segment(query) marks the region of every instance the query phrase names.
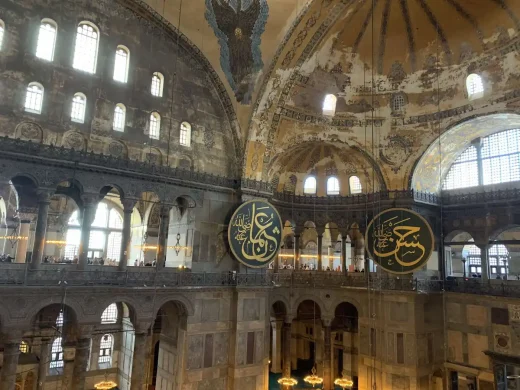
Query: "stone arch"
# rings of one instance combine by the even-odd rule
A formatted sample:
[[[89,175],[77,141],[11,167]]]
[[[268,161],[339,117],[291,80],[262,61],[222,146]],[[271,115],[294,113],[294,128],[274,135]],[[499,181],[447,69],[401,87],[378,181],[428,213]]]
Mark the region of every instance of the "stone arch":
[[[37,190],[39,186],[38,180],[30,174],[23,173],[16,175],[11,178],[11,182],[17,194],[18,202],[18,209],[28,208],[36,209],[38,205],[38,197]]]
[[[63,136],[62,141],[62,145],[66,148],[73,149],[77,151],[86,151],[87,143],[84,135],[77,131],[67,131]]]
[[[175,296],[170,296],[158,297],[155,302],[155,312],[151,314],[156,317],[160,307],[169,302],[173,302],[177,304],[182,308],[184,313],[188,316],[194,315],[195,311],[193,304],[189,299],[182,295],[173,295]]]
[[[280,319],[284,319],[288,316],[290,308],[289,303],[285,298],[285,297],[280,296],[276,296],[271,299],[270,312],[270,314],[272,318]]]
[[[55,326],[56,320],[61,309],[64,313],[64,324],[76,324],[81,322],[82,318],[80,313],[82,313],[81,306],[76,302],[70,300],[66,303],[58,303],[51,297],[39,302],[35,305],[27,310],[27,317],[30,321],[31,325],[39,324],[47,327],[47,326],[51,327]]]
[[[319,296],[308,293],[309,294],[298,294],[298,296],[293,302],[291,306],[291,314],[293,318],[297,318],[298,310],[299,306],[305,301],[311,301],[316,303],[316,307],[319,308],[320,317],[324,315],[326,304],[321,300]]]
[[[20,139],[37,143],[43,143],[43,131],[40,125],[34,122],[28,121],[23,121],[16,126],[15,131],[15,137]]]
[[[100,195],[104,198],[106,196],[111,192],[116,191],[118,194],[120,199],[124,199],[125,197],[125,193],[123,189],[119,184],[113,183],[112,182],[109,184],[107,184],[102,187],[99,191]]]
[[[181,169],[188,170],[192,170],[194,167],[193,162],[191,158],[185,155],[181,155],[183,156],[180,156],[177,163],[177,167]]]
[[[512,223],[511,223],[500,227],[492,231],[488,238],[491,240],[496,240],[502,235],[505,233],[514,229],[519,229],[520,225]]]
[[[123,317],[128,317],[134,326],[139,323],[138,312],[135,307],[140,307],[135,300],[128,296],[123,297],[108,297],[100,301],[97,307],[95,315],[99,322],[101,321],[101,317],[104,311],[107,307],[113,303],[117,304],[118,312],[118,320]]]
[[[333,313],[331,313],[335,316],[342,307],[342,305],[347,304],[351,305],[355,310],[358,320],[362,315],[363,305],[355,298],[351,296],[349,296],[347,300],[343,297],[338,298],[332,303]]]

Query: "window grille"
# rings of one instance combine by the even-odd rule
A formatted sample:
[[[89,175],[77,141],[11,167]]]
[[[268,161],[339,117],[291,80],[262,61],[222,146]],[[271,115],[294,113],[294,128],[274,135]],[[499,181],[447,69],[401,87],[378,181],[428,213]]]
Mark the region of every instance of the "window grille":
[[[126,108],[121,104],[117,104],[114,111],[113,129],[116,131],[124,131],[125,125],[125,120]]]
[[[64,364],[63,363],[63,356],[62,339],[61,337],[57,337],[53,342],[51,349],[51,355],[50,368],[62,368]]]
[[[154,112],[150,115],[149,132],[149,137],[152,139],[159,139],[160,137],[160,125],[161,119],[159,114],[155,112]]]
[[[118,316],[118,311],[117,306],[114,302],[106,308],[102,314],[101,319],[101,324],[113,324],[117,322]]]
[[[81,22],[77,29],[75,49],[73,64],[73,68],[90,73],[96,73],[97,54],[99,41],[99,33],[96,27],[86,22]]]
[[[124,47],[118,45],[115,56],[115,61],[113,79],[120,82],[126,83],[128,78],[129,58],[129,51]]]
[[[362,186],[359,177],[355,176],[351,176],[349,180],[349,182],[350,190],[351,194],[358,194],[362,193]]]
[[[98,361],[99,364],[103,364],[106,363],[111,364],[112,358],[113,339],[112,335],[108,334],[105,334],[102,338],[101,342],[100,343],[100,349]]]
[[[484,88],[481,76],[480,76],[476,74],[471,74],[467,77],[466,81],[466,85],[467,89],[468,97],[470,100],[475,99],[482,97],[484,92]]]
[[[163,95],[163,88],[164,78],[162,74],[158,72],[155,72],[152,77],[151,89],[151,93],[153,96],[162,97]]]
[[[339,180],[335,177],[329,177],[327,181],[327,194],[330,195],[339,195],[340,193],[340,187]]]
[[[25,111],[38,114],[41,114],[42,108],[43,99],[44,91],[43,87],[37,83],[30,83],[27,88],[25,104]]]
[[[309,176],[311,177],[307,177],[304,183],[304,194],[316,194],[317,189],[317,185],[316,178],[313,176]]]
[[[40,26],[38,37],[37,47],[36,52],[36,56],[42,59],[49,61],[53,61],[57,31],[56,25],[53,21],[47,20],[43,20]]]
[[[86,104],[86,96],[80,93],[76,93],[73,98],[72,105],[71,116],[71,120],[74,122],[80,123],[84,123]]]
[[[323,108],[323,115],[330,116],[334,116],[335,114],[337,100],[336,96],[332,94],[327,94],[329,95],[326,95],[324,100],[322,110]]]
[[[191,126],[188,122],[183,122],[182,124],[181,122],[180,133],[180,143],[181,145],[189,147],[191,143]]]

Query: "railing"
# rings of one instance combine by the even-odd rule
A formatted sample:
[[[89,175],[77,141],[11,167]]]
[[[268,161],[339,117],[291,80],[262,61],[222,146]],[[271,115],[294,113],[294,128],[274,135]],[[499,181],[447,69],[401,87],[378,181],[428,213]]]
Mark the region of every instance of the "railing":
[[[275,192],[272,197],[275,201],[298,204],[319,205],[325,205],[329,206],[340,205],[363,205],[367,203],[371,203],[383,201],[406,200],[432,204],[439,204],[439,199],[437,195],[430,193],[418,191],[411,189],[405,190],[395,190],[383,191],[372,193],[347,196],[322,196],[296,195],[292,193],[284,192]]]
[[[520,200],[520,189],[517,189],[506,189],[462,194],[451,194],[448,192],[443,193],[442,198],[444,205],[475,204],[482,204],[492,202],[514,200]]]
[[[426,293],[447,292],[512,297],[520,298],[520,284],[514,281],[497,283],[493,281],[486,283],[481,281],[458,279],[447,281],[384,277],[372,273],[368,278],[363,274],[344,275],[336,272],[291,271],[239,274],[231,272],[211,273],[176,272],[167,270],[152,272],[143,271],[138,268],[125,271],[119,271],[108,268],[82,271],[63,269],[51,269],[31,270],[24,268],[0,267],[0,286],[46,286],[50,287],[101,286],[171,288],[194,287],[264,287],[281,288],[285,287],[304,288],[354,288],[375,290]]]
[[[211,185],[236,189],[240,187],[240,181],[235,178],[224,177],[207,173],[162,165],[158,165],[148,162],[143,162],[126,158],[114,157],[110,155],[99,154],[92,152],[80,151],[52,145],[38,144],[23,140],[10,138],[6,136],[0,139],[0,151],[4,153],[22,154],[34,157],[62,160],[76,163],[122,170],[157,176],[162,176],[173,179],[177,179]]]

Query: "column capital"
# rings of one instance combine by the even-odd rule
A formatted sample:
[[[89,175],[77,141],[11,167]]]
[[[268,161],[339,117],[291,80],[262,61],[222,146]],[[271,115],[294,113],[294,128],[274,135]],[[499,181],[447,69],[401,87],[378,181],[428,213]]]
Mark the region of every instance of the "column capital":
[[[123,198],[122,197],[121,202],[123,206],[123,209],[125,213],[132,213],[134,208],[138,201],[138,199],[128,198]]]
[[[36,193],[38,197],[38,202],[40,203],[44,203],[49,204],[51,200],[51,198],[54,194],[55,191],[49,189],[43,188],[38,188],[36,191]]]
[[[173,206],[172,205],[164,204],[161,203],[160,206],[159,213],[161,218],[165,217],[169,217],[170,211]]]
[[[15,344],[19,346],[21,342],[23,334],[22,330],[16,329],[6,329],[0,334],[3,340],[5,340],[3,344]]]
[[[100,194],[97,194],[85,193],[80,196],[80,198],[83,204],[83,207],[87,208],[88,207],[92,207],[96,206],[100,202],[101,198]]]
[[[20,223],[31,223],[35,221],[36,221],[37,217],[38,210],[37,209],[27,208],[23,208],[18,210],[17,211],[17,217]]]
[[[322,318],[322,323],[323,327],[330,327],[333,319],[331,318]]]

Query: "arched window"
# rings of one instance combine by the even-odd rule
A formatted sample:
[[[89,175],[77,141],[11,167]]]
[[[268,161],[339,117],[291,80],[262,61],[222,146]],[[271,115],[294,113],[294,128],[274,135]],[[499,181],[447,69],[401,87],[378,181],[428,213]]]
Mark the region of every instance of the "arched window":
[[[60,311],[56,320],[56,327],[58,328],[62,328],[64,323],[64,318],[63,311]]]
[[[471,74],[467,77],[466,82],[466,86],[469,100],[477,99],[483,97],[484,93],[484,88],[481,76],[476,74]]]
[[[95,217],[91,227],[87,256],[92,260],[95,265],[104,265],[117,263],[120,259],[123,223],[120,211],[104,202],[100,202],[97,207]],[[66,238],[66,242],[64,254],[65,259],[72,260],[78,255],[78,251],[81,238],[81,230],[78,219],[78,212],[76,211],[70,216]],[[103,264],[94,260],[103,257],[105,253],[106,257],[103,260]]]
[[[125,46],[119,45],[116,50],[114,70],[113,79],[120,82],[126,83],[128,78],[128,74],[130,53],[128,49]]]
[[[89,22],[81,22],[78,26],[77,31],[73,64],[73,68],[90,73],[95,73],[96,71],[97,58],[99,41],[99,30],[95,25]]]
[[[50,368],[62,368],[64,364],[63,363],[63,356],[62,339],[61,337],[57,337],[53,342],[52,344],[51,351]]]
[[[362,193],[362,186],[359,177],[355,176],[351,176],[349,179],[350,193],[353,194],[358,194]]]
[[[392,111],[395,112],[401,112],[404,108],[405,104],[405,100],[403,95],[399,93],[392,96]]]
[[[44,89],[42,85],[35,82],[33,82],[28,85],[26,94],[25,105],[25,111],[37,114],[41,114],[44,94]]]
[[[482,274],[481,259],[481,251],[477,246],[473,244],[469,244],[464,246],[462,250],[462,256],[466,261],[469,267],[469,271],[470,275],[477,274]]]
[[[125,128],[125,124],[126,108],[123,104],[117,104],[114,111],[113,128],[116,132],[117,131],[123,132]]]
[[[505,276],[509,274],[508,264],[509,260],[509,252],[506,247],[502,244],[495,244],[489,248],[488,257],[491,274],[496,275]]]
[[[191,145],[191,125],[187,122],[182,122],[180,128],[180,145],[188,147]]]
[[[310,176],[308,177],[307,177],[304,183],[304,194],[316,194],[317,188],[317,184],[316,179],[314,176]]]
[[[478,162],[477,149],[475,146],[471,146],[461,154],[453,164],[444,180],[443,187],[446,190],[471,187],[479,185]]]
[[[339,181],[337,177],[329,177],[327,181],[327,195],[339,195],[340,193],[340,188]]]
[[[153,96],[162,97],[163,95],[164,77],[161,73],[157,72],[154,72],[152,77],[151,88],[151,93]]]
[[[76,93],[73,98],[72,103],[71,116],[71,120],[74,122],[80,123],[84,123],[86,106],[86,96],[82,93]]]
[[[156,112],[152,112],[150,116],[149,127],[149,137],[152,139],[159,139],[160,137],[160,129],[161,119],[160,115]]]
[[[53,20],[49,19],[43,19],[40,25],[36,53],[36,57],[49,61],[53,61],[57,32],[57,24]]]
[[[469,146],[455,161],[450,168],[443,182],[443,189],[447,190],[474,187],[475,186],[497,184],[516,181],[520,181],[520,129],[512,129],[492,134],[482,139],[478,139]],[[482,167],[482,171],[479,175],[479,167]],[[481,160],[479,164],[479,157]]]
[[[3,21],[4,20],[0,20],[0,49],[4,48],[3,47],[4,35],[5,29],[5,25]]]
[[[323,104],[323,115],[330,116],[334,116],[335,114],[337,98],[335,95],[331,94],[327,94],[325,97]]]
[[[112,358],[113,340],[114,342],[113,336],[109,334],[105,334],[102,338],[100,344],[100,349],[99,353],[98,364],[102,365],[101,364],[109,366],[112,364]]]
[[[29,353],[29,346],[27,342],[23,341],[21,341],[19,348],[20,352],[23,353]]]
[[[117,322],[118,316],[118,311],[117,306],[114,302],[106,308],[102,314],[101,319],[101,324],[114,324]]]

